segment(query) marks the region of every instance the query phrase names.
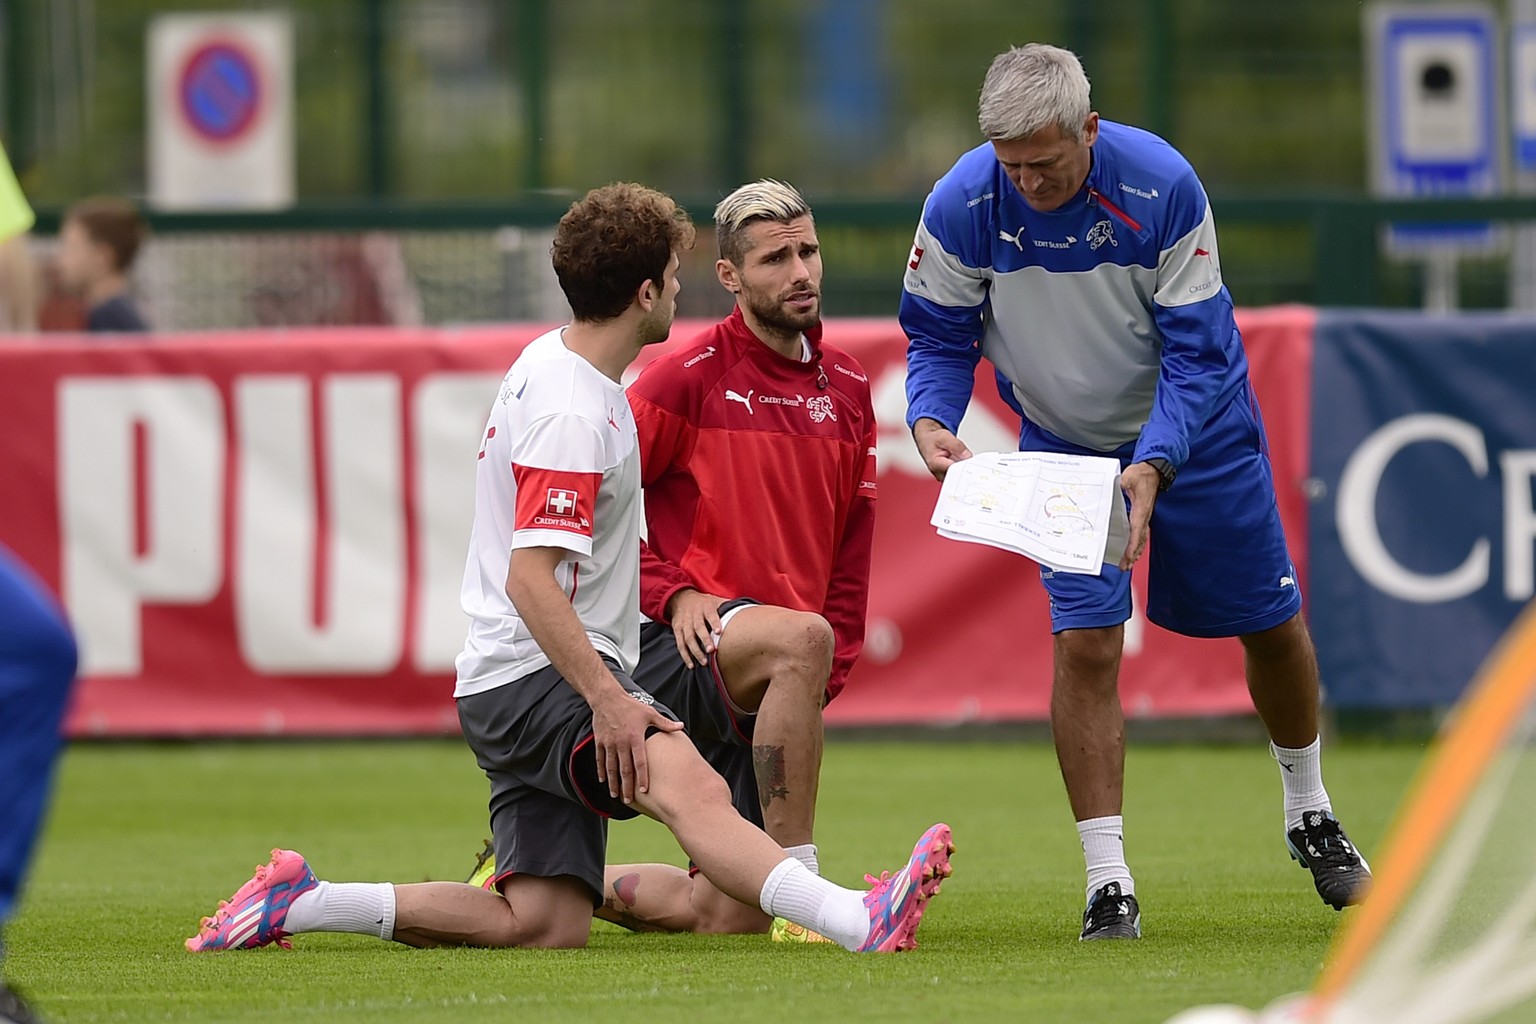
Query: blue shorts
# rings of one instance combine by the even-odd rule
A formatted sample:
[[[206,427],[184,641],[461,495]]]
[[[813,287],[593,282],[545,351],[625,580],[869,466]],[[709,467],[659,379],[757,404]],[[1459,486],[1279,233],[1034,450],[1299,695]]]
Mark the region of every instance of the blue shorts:
[[[1191,443],[1189,459],[1179,468],[1173,487],[1158,497],[1153,511],[1148,565],[1148,620],[1171,631],[1195,637],[1238,636],[1262,631],[1285,623],[1301,609],[1301,600],[1278,509],[1261,413],[1248,383],[1217,411]],[[1129,620],[1131,613],[1130,574],[1106,563],[1100,576],[1057,573],[1042,567],[1042,579],[1049,596],[1053,631],[1114,626]],[[1076,446],[1025,420],[1019,449],[1090,455],[1107,454]],[[1134,442],[1108,454],[1128,465],[1134,449]]]
[[[4,926],[14,906],[43,817],[54,766],[62,742],[60,728],[77,663],[77,648],[64,617],[42,584],[4,546],[0,544],[0,929]]]

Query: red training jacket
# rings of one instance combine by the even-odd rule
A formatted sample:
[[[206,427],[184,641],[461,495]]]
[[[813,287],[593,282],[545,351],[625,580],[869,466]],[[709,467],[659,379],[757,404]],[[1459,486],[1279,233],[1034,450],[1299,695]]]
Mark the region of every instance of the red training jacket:
[[[768,604],[821,613],[833,628],[837,645],[827,694],[835,697],[863,646],[876,495],[876,428],[867,375],[850,355],[821,341],[821,325],[806,332],[813,359],[803,363],[780,356],[752,334],[738,309],[687,347],[653,361],[627,390],[639,435],[648,540],[641,552],[641,610],[653,620],[666,621],[665,608],[672,594],[686,586],[727,598],[746,596]]]

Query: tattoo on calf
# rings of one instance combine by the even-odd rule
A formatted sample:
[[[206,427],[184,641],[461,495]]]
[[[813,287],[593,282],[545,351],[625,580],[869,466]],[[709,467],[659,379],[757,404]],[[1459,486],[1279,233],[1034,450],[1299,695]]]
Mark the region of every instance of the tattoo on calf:
[[[604,897],[602,909],[596,913],[598,917],[633,931],[643,932],[664,930],[659,926],[642,919],[631,912],[637,900],[640,877],[639,873],[629,873],[615,880],[612,884],[613,893]]]
[[[620,877],[613,882],[613,889],[615,894],[622,902],[625,907],[633,907],[637,900],[637,893],[640,877],[639,873],[631,873]]]
[[[788,794],[785,760],[785,752],[783,746],[757,745],[753,748],[753,761],[761,805],[765,810],[775,798],[787,798]]]

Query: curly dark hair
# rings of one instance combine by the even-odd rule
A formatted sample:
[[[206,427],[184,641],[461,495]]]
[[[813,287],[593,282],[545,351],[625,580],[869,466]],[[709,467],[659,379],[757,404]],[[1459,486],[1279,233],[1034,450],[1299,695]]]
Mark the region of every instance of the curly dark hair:
[[[554,269],[576,321],[599,322],[614,319],[626,311],[640,286],[649,279],[660,285],[672,254],[692,247],[696,231],[686,211],[666,194],[635,183],[619,182],[592,190],[570,207],[558,224],[551,252]]]

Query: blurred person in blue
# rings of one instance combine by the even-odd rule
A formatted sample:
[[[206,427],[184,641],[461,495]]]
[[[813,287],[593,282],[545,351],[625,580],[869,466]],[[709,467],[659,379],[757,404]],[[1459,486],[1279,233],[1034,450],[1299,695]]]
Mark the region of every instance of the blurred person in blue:
[[[61,745],[61,724],[77,662],[76,646],[66,621],[44,586],[4,546],[0,544],[0,943],[17,901],[30,855],[40,829],[55,764]],[[0,242],[22,235],[31,228],[35,217],[21,192],[4,152],[0,149]],[[4,980],[4,946],[0,944],[0,1024],[30,1024],[38,1019]]]
[[[87,306],[86,329],[91,332],[141,332],[150,329],[130,296],[128,274],[148,231],[136,207],[128,200],[110,197],[95,197],[78,202],[67,210],[60,232],[57,265],[61,282],[66,289],[82,298]]]
[[[1081,940],[1140,937],[1140,912],[1123,838],[1124,727],[1117,686],[1126,622],[1131,614],[1131,572],[1152,535],[1147,618],[1164,628],[1195,637],[1241,637],[1249,692],[1269,735],[1283,786],[1284,838],[1290,855],[1310,871],[1321,898],[1337,910],[1365,898],[1371,873],[1336,821],[1320,768],[1318,669],[1277,507],[1263,424],[1219,260],[1215,225],[1205,191],[1189,162],[1164,140],[1143,130],[1102,119],[1091,107],[1089,82],[1076,55],[1050,45],[1030,44],[999,54],[988,70],[978,104],[984,143],[967,153],[937,182],[924,207],[905,275],[900,318],[908,344],[908,424],[926,465],[937,478],[972,453],[956,433],[972,393],[978,359],[989,359],[1003,398],[1022,418],[1020,449],[1119,458],[1132,529],[1122,558],[1095,576],[1040,572],[1050,600],[1055,655],[1050,719],[1060,766],[1088,869]]]

